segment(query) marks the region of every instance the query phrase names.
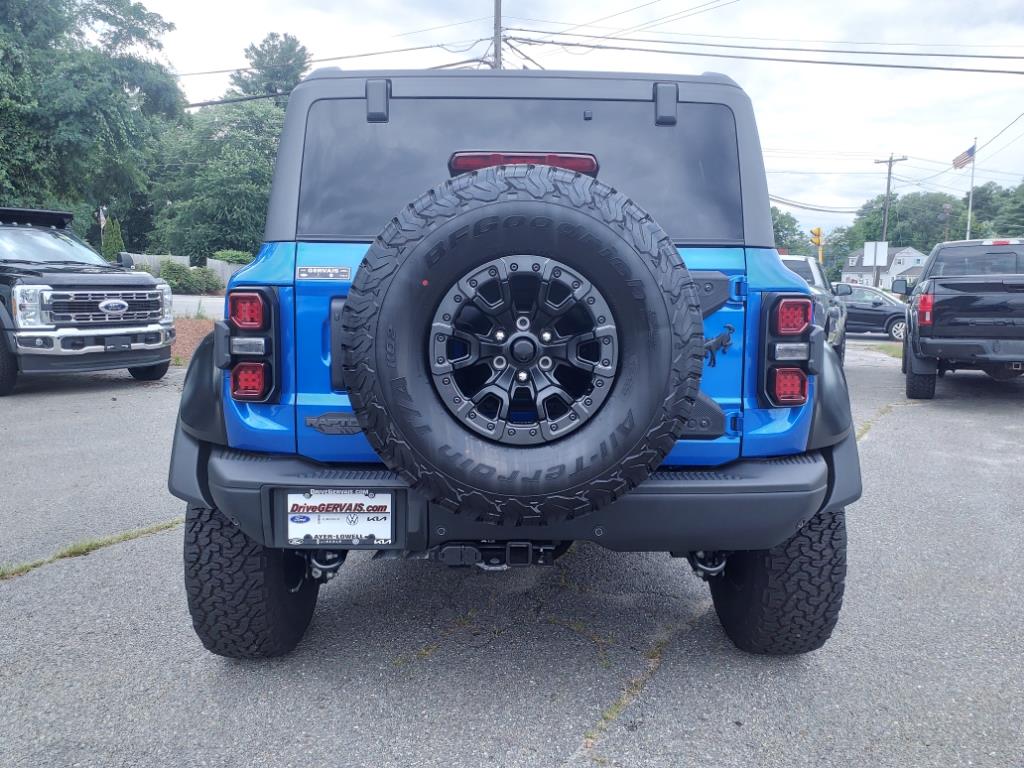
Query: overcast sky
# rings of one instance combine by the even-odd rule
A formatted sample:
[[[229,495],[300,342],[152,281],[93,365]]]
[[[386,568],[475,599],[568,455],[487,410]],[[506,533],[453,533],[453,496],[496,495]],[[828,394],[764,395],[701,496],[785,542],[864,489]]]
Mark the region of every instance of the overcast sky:
[[[856,206],[885,188],[884,166],[872,163],[892,152],[912,158],[895,166],[895,177],[925,182],[894,181],[895,192],[944,191],[961,196],[968,189],[970,169],[940,173],[978,136],[980,147],[1024,110],[1024,76],[824,66],[647,53],[519,45],[520,49],[548,69],[639,71],[676,73],[723,72],[738,81],[753,98],[772,194],[824,206]],[[950,0],[859,0],[855,3],[800,0],[718,0],[725,5],[699,7],[704,0],[658,0],[622,14],[642,0],[504,0],[505,26],[556,31],[593,22],[572,31],[602,36],[656,22],[656,26],[619,36],[732,44],[998,55],[1005,59],[891,57],[689,48],[679,50],[756,55],[1024,70],[1024,1],[998,0],[974,3]],[[492,0],[395,0],[372,3],[302,0],[144,0],[144,4],[177,26],[165,39],[164,58],[174,71],[184,73],[244,66],[243,48],[272,31],[292,33],[317,59],[445,42],[452,50],[433,49],[336,62],[345,69],[426,67],[483,55],[488,44],[483,40],[465,52],[456,52],[491,34]],[[976,182],[1018,183],[1024,175],[1024,117],[978,153]],[[227,86],[227,75],[182,77],[182,86],[191,101],[220,97]],[[791,209],[804,227],[848,225],[853,216]],[[649,47],[646,43],[592,40],[597,43]],[[414,34],[404,33],[474,20],[470,23]],[[524,61],[506,53],[506,66],[520,67]],[[671,18],[696,7],[687,18]],[[525,38],[537,34],[508,32]]]

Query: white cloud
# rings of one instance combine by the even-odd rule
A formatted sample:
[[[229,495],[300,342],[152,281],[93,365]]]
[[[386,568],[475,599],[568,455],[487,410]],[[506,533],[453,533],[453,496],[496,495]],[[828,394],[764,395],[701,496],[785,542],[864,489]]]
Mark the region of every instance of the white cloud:
[[[1024,76],[838,67],[612,51],[574,52],[551,46],[532,46],[523,50],[547,68],[691,73],[711,70],[729,74],[746,89],[755,104],[772,192],[784,197],[832,206],[856,206],[885,189],[884,166],[871,162],[892,152],[912,156],[894,169],[898,178],[921,179],[949,168],[950,159],[968,147],[975,135],[983,143],[1024,109]],[[934,59],[898,57],[898,62],[1024,70],[1024,5],[1014,0],[993,0],[967,8],[955,0],[861,0],[857,3],[743,1],[634,34],[646,38],[662,32],[777,39],[773,41],[691,38],[711,42],[802,47],[842,47],[827,43],[799,43],[792,40],[879,41],[890,44],[889,50],[923,50],[891,43],[919,42],[925,50],[1019,56],[1020,60]],[[318,0],[287,3],[268,0],[147,0],[146,5],[178,26],[165,39],[165,59],[178,72],[228,68],[244,64],[243,48],[272,30],[295,34],[317,58],[440,42],[472,41],[490,35],[489,19],[417,35],[396,37],[408,31],[485,16],[492,6],[487,2],[445,0],[428,5],[407,0],[369,4],[340,4]],[[638,4],[635,0],[504,0],[507,26],[539,26],[523,18],[584,23]],[[1024,119],[979,153],[977,181],[1016,182],[1010,172],[1024,176]],[[466,54],[432,49],[341,63],[346,68],[420,68],[483,54],[485,42]],[[698,4],[665,1],[601,22],[605,28],[577,30],[597,34],[655,19]],[[950,171],[916,186],[897,180],[894,190],[966,192],[970,171]],[[190,100],[217,98],[227,86],[227,76],[184,78],[183,85]],[[850,216],[794,211],[804,227],[819,225],[829,228],[849,222]],[[814,58],[813,54],[736,50],[745,55]],[[880,60],[849,54],[819,54],[821,58]],[[826,172],[816,176],[792,171]]]

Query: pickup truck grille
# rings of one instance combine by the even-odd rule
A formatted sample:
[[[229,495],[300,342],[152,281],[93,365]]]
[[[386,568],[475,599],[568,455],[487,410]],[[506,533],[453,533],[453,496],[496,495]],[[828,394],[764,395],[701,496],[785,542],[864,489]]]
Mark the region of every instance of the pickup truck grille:
[[[157,290],[146,290],[142,291],[50,291],[48,311],[52,322],[57,325],[119,324],[158,321],[162,315],[162,303],[161,292]],[[99,305],[107,300],[119,300],[127,303],[127,308],[123,313],[113,312],[104,312]]]

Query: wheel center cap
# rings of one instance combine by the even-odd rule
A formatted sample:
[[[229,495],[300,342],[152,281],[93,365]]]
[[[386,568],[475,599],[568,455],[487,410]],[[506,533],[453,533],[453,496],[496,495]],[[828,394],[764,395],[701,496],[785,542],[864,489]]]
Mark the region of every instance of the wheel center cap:
[[[536,346],[532,341],[526,338],[521,338],[512,343],[510,351],[512,356],[517,362],[524,363],[529,362],[536,354]]]

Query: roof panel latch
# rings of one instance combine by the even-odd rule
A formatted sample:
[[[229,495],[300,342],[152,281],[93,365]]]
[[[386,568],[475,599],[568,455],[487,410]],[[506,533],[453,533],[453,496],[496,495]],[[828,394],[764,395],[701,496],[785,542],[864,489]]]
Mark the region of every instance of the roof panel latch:
[[[390,81],[386,79],[367,79],[366,84],[366,96],[367,122],[388,122],[389,116]]]
[[[676,125],[677,119],[678,87],[676,83],[654,83],[655,125]]]

